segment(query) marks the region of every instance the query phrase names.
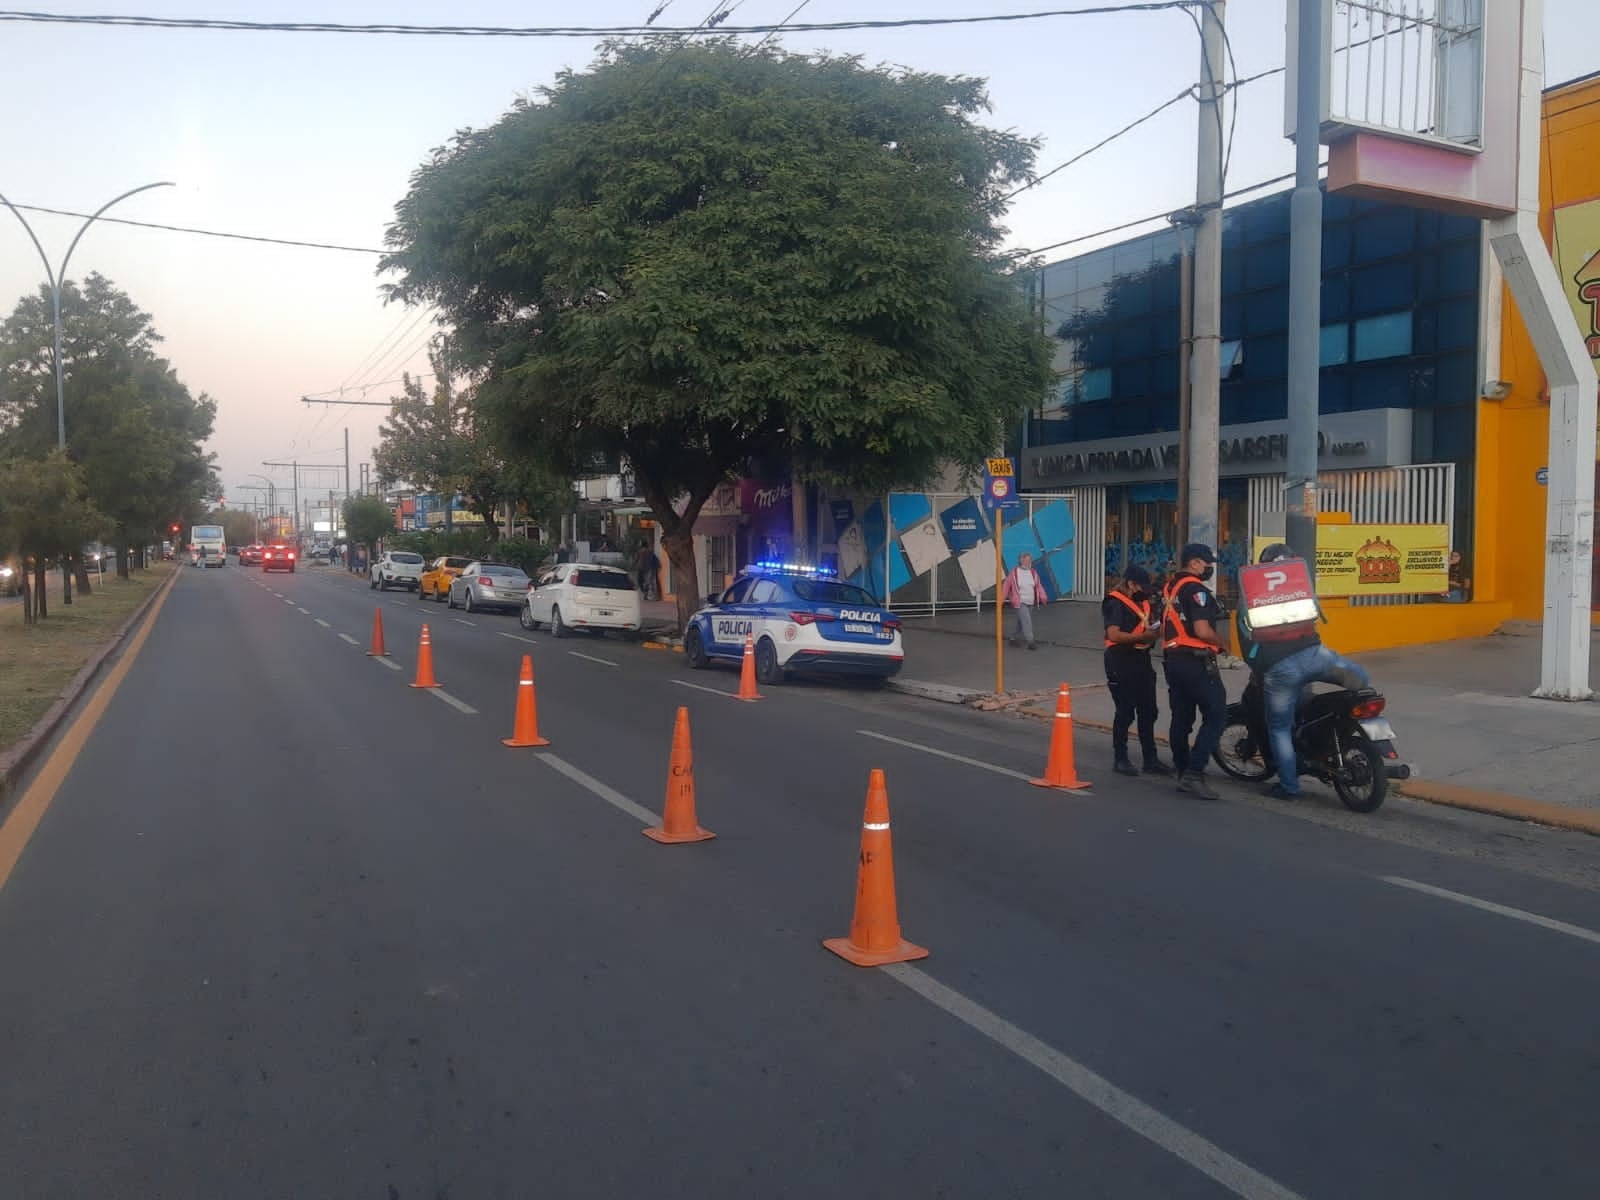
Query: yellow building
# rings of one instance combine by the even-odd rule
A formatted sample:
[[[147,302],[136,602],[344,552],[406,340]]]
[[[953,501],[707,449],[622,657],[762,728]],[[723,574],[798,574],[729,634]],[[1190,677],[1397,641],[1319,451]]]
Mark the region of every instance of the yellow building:
[[[1529,336],[1508,293],[1502,288],[1491,300],[1485,323],[1487,385],[1478,412],[1475,526],[1474,599],[1486,608],[1504,606],[1509,619],[1539,621],[1543,614],[1545,494],[1543,480],[1548,451],[1549,403],[1547,384]],[[1592,356],[1600,371],[1600,72],[1545,91],[1541,143],[1540,225]],[[1594,601],[1600,604],[1600,557],[1596,557]]]

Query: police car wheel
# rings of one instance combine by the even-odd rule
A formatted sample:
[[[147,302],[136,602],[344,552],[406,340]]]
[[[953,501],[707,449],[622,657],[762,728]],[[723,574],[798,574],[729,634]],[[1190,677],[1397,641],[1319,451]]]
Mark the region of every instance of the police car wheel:
[[[774,643],[768,638],[763,637],[755,646],[755,664],[757,680],[760,684],[773,685],[781,684],[784,680],[784,673],[778,662]]]
[[[689,666],[693,669],[698,670],[705,669],[709,664],[709,659],[704,647],[702,635],[697,625],[691,625],[686,632],[684,640],[684,652]]]

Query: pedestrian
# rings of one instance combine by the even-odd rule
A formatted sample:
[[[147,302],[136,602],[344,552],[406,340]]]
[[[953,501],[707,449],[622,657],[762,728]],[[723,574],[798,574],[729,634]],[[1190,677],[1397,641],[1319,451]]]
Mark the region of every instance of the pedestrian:
[[[642,599],[649,600],[654,599],[655,583],[659,562],[649,542],[645,541],[640,543],[634,564],[636,583]]]
[[[1105,628],[1104,664],[1108,686],[1115,705],[1112,735],[1115,771],[1125,775],[1139,775],[1128,755],[1128,733],[1136,719],[1145,774],[1168,776],[1172,770],[1159,760],[1155,739],[1155,726],[1158,715],[1156,680],[1150,652],[1160,633],[1160,620],[1153,610],[1150,575],[1144,567],[1133,565],[1128,567],[1121,583],[1107,594],[1102,603],[1102,623]]]
[[[1464,603],[1470,601],[1471,583],[1470,570],[1460,550],[1451,550],[1448,561],[1448,589],[1447,602]]]
[[[1213,575],[1216,558],[1211,546],[1193,542],[1182,549],[1175,575],[1165,590],[1163,624],[1164,672],[1168,686],[1171,720],[1169,739],[1175,768],[1180,772],[1179,790],[1210,801],[1219,798],[1204,775],[1226,720],[1227,696],[1217,661],[1218,652],[1225,650],[1218,628],[1224,617],[1213,592],[1204,585]],[[1191,746],[1190,737],[1198,710],[1201,725]]]
[[[1041,580],[1034,570],[1031,552],[1022,552],[1017,564],[1005,578],[1003,590],[1003,601],[1012,606],[1016,613],[1016,625],[1010,644],[1015,647],[1025,642],[1029,650],[1037,650],[1033,624],[1033,608],[1048,603],[1048,598]]]

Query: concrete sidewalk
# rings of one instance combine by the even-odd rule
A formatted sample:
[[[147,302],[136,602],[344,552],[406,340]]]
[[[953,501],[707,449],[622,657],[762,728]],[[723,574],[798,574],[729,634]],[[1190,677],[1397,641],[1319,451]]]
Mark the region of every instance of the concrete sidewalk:
[[[1368,653],[1359,657],[1387,698],[1399,750],[1419,775],[1401,788],[1410,796],[1600,832],[1600,703],[1567,704],[1533,699],[1529,694],[1539,679],[1540,639],[1534,636],[1499,636]],[[1095,730],[1109,727],[1113,708],[1104,681],[1098,605],[1063,601],[1035,614],[1039,649],[1005,648],[1005,687],[1022,709],[1048,716],[1060,682],[1071,684],[1081,755],[1109,764],[1110,752]],[[906,667],[896,688],[935,699],[991,706],[995,682],[993,610],[979,614],[970,611],[906,620]],[[1242,666],[1223,672],[1231,699],[1240,695],[1249,676]],[[1591,681],[1600,682],[1600,645],[1591,659]],[[1158,729],[1164,736],[1167,720],[1164,685]]]

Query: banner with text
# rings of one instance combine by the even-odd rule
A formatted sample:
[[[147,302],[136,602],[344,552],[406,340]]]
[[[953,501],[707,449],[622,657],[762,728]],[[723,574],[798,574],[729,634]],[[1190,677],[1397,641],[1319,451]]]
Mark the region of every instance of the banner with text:
[[[1449,527],[1443,524],[1348,524],[1317,527],[1316,593],[1324,597],[1445,594],[1448,590]],[[1253,544],[1252,561],[1258,561],[1262,550],[1280,539],[1259,536]]]

